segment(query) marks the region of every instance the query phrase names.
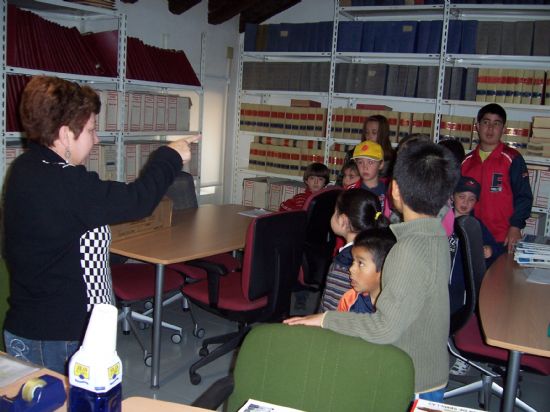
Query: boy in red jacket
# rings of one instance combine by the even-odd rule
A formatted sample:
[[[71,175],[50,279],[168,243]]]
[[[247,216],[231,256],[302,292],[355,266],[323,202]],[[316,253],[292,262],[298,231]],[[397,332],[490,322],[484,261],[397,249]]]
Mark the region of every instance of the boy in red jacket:
[[[307,199],[314,193],[324,188],[329,182],[330,171],[327,166],[321,163],[311,163],[305,170],[303,179],[306,186],[306,191],[303,193],[299,193],[292,198],[282,202],[279,209],[280,211],[297,210],[301,210],[303,207]]]
[[[474,178],[481,184],[481,193],[474,210],[475,217],[482,221],[487,227],[497,242],[506,248],[508,252],[512,252],[516,243],[522,236],[521,231],[525,226],[527,218],[530,216],[533,199],[526,164],[520,153],[501,142],[501,138],[505,128],[506,112],[499,104],[491,103],[481,108],[478,113],[476,127],[481,143],[464,160],[461,167],[462,175]]]

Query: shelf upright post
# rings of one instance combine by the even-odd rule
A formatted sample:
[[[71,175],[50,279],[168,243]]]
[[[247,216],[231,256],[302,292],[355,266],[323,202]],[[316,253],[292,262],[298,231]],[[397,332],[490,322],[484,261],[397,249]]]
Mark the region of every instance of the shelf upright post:
[[[202,140],[204,111],[204,85],[206,65],[207,32],[201,32],[201,53],[199,73],[199,77],[201,86],[197,93],[199,97],[199,108],[198,131],[201,135]],[[197,143],[198,147],[197,154],[197,180],[195,187],[197,199],[200,199],[201,176],[202,160],[202,141]]]
[[[437,92],[435,104],[434,133],[434,141],[437,143],[439,136],[442,112],[442,105],[445,77],[445,67],[449,24],[450,8],[450,0],[445,0],[444,3],[443,24],[441,38],[441,42],[439,62]]]
[[[235,103],[236,111],[234,130],[234,141],[232,157],[233,159],[233,180],[231,198],[231,202],[233,203],[237,202],[237,192],[238,176],[237,171],[239,166],[238,158],[240,142],[239,133],[240,135],[240,118],[242,98],[243,59],[244,47],[244,34],[240,36],[239,42],[238,65],[237,81],[236,104]]]
[[[325,152],[324,150],[325,165],[329,162],[330,147],[335,143],[331,133],[332,125],[332,121],[333,99],[335,79],[336,63],[337,41],[338,34],[339,14],[340,9],[339,4],[339,0],[334,0],[333,19],[333,28],[332,43],[330,59],[330,67],[329,86],[327,104],[327,114],[325,138]]]
[[[0,96],[1,100],[0,109],[0,174],[3,177],[6,175],[5,165],[6,161],[6,126],[7,104],[7,77],[6,73],[7,59],[7,0],[2,0],[1,15],[2,33],[5,33],[1,37],[2,59],[2,70],[0,78]],[[3,188],[4,178],[0,182],[0,190]]]
[[[117,61],[118,67],[117,88],[118,102],[117,125],[117,134],[115,138],[116,151],[117,155],[117,180],[121,181],[125,181],[125,157],[124,134],[125,120],[128,125],[130,119],[125,119],[126,115],[126,84],[127,28],[127,16],[121,12],[118,17],[118,52]]]

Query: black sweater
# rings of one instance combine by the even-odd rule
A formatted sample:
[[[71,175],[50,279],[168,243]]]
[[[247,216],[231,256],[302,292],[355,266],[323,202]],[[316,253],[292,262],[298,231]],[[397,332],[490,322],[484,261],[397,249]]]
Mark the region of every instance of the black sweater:
[[[110,243],[110,231],[106,225],[139,219],[150,215],[182,167],[182,162],[178,152],[163,146],[153,153],[140,178],[130,184],[100,180],[96,173],[86,171],[85,167],[69,165],[51,149],[31,143],[29,150],[14,161],[6,179],[4,213],[5,243],[5,256],[10,275],[10,306],[4,327],[12,333],[25,338],[39,340],[81,340],[85,331],[89,311],[94,302],[109,301],[112,293],[108,260],[108,247]],[[94,271],[98,271],[108,290],[94,301],[93,278]],[[89,247],[89,242],[98,242],[99,248]],[[87,268],[91,264],[97,268]]]

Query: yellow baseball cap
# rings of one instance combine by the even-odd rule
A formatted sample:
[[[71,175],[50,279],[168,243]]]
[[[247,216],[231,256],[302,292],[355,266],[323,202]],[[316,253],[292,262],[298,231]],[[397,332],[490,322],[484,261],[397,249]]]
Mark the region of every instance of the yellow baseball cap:
[[[378,143],[370,141],[364,141],[355,146],[352,158],[354,159],[359,158],[368,158],[379,161],[383,160],[383,149]]]

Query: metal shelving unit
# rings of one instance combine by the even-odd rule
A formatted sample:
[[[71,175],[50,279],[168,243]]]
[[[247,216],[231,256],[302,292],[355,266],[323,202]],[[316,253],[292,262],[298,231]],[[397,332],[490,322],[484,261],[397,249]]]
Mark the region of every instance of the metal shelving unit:
[[[332,143],[352,143],[357,141],[342,139],[334,139],[330,136],[331,116],[334,107],[354,107],[356,103],[365,102],[388,105],[399,111],[435,112],[434,136],[438,136],[442,115],[446,114],[475,117],[482,103],[473,101],[460,101],[443,99],[445,68],[464,67],[523,68],[536,70],[550,70],[550,57],[527,56],[446,54],[449,22],[453,20],[520,21],[550,20],[550,6],[532,5],[502,5],[497,8],[493,5],[454,4],[449,0],[445,0],[444,4],[419,6],[379,6],[339,7],[339,1],[335,0],[334,7],[332,51],[322,53],[282,53],[243,52],[244,42],[241,38],[235,143],[237,148],[234,164],[232,202],[240,202],[239,192],[243,176],[275,176],[274,174],[247,169],[243,166],[247,153],[243,146],[251,141],[253,134],[292,139],[324,141],[326,156]],[[336,50],[339,23],[341,19],[356,21],[373,21],[442,20],[441,49],[435,54],[393,53],[360,53],[340,52]],[[340,93],[334,92],[335,69],[337,63],[380,63],[406,65],[438,66],[437,94],[435,99]],[[322,139],[306,136],[283,135],[259,132],[240,132],[240,103],[254,95],[263,103],[288,100],[292,97],[317,98],[328,111],[326,133]],[[242,90],[243,61],[322,61],[331,63],[328,93],[302,92],[298,91]],[[512,104],[502,103],[512,120],[531,120],[533,115],[550,115],[550,106]],[[526,157],[527,163],[550,165],[550,159]],[[533,211],[549,213],[549,208],[539,209]],[[550,226],[545,230],[550,234]]]
[[[0,107],[0,172],[2,183],[5,172],[5,154],[6,144],[18,141],[25,136],[21,132],[6,132],[7,90],[7,75],[46,75],[55,76],[69,80],[88,84],[93,87],[100,89],[116,90],[119,95],[118,102],[117,131],[111,132],[98,132],[101,143],[114,144],[117,148],[117,179],[124,182],[125,166],[124,146],[125,142],[138,138],[157,141],[166,139],[173,135],[192,134],[202,134],[204,93],[202,87],[128,79],[126,75],[127,53],[127,19],[125,14],[117,11],[89,6],[58,0],[2,0],[1,15],[2,31],[3,35],[1,39],[2,59],[2,66],[0,80],[0,93],[2,97],[2,103]],[[115,20],[118,32],[117,77],[90,76],[68,73],[63,73],[19,67],[6,66],[7,42],[7,12],[8,4],[39,13],[52,19],[60,18],[73,20],[77,22],[106,19]],[[130,132],[124,131],[124,127],[126,112],[124,95],[131,91],[153,91],[163,93],[187,93],[196,94],[199,100],[198,119],[198,130],[193,131],[161,132]],[[202,85],[204,78],[204,50],[206,42],[204,33],[201,40],[201,62],[199,79]],[[200,158],[201,146],[199,142],[198,163],[198,175],[195,176],[197,192],[200,188]]]

